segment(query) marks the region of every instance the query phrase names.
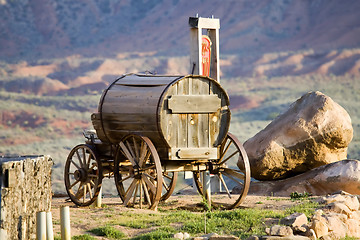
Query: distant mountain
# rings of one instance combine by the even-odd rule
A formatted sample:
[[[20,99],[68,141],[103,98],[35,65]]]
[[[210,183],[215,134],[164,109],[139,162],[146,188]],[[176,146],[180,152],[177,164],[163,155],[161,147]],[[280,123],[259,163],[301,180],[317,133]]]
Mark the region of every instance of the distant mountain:
[[[77,54],[88,57],[95,56],[101,56],[110,57],[123,52],[155,52],[160,55],[177,56],[183,56],[188,55],[189,32],[187,23],[189,17],[198,14],[202,17],[208,17],[213,16],[220,19],[221,26],[220,33],[220,50],[222,54],[234,54],[250,56],[270,52],[299,50],[304,49],[314,49],[318,51],[326,51],[336,49],[360,47],[360,1],[356,0],[228,0],[221,1],[217,0],[174,0],[170,1],[160,0],[94,0],[82,1],[60,0],[0,0],[0,59],[6,60],[17,59],[31,59],[61,57]]]

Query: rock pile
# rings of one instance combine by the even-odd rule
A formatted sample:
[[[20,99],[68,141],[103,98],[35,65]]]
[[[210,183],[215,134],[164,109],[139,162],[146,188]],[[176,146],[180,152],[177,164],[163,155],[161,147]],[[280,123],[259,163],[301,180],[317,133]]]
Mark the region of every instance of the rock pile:
[[[344,238],[346,236],[360,238],[360,221],[359,200],[357,196],[350,195],[342,193],[344,194],[337,194],[326,197],[323,197],[318,200],[320,202],[326,204],[325,209],[321,209],[317,210],[312,218],[310,228],[313,229],[317,237],[325,240],[336,239]]]
[[[334,240],[346,237],[351,237],[360,238],[360,219],[359,200],[357,196],[351,195],[344,192],[331,195],[317,199],[318,202],[325,205],[325,208],[316,210],[309,223],[304,213],[295,213],[281,220],[279,225],[272,226],[266,229],[267,236],[257,237],[259,236],[253,236],[247,239],[250,240],[302,240],[311,239]]]

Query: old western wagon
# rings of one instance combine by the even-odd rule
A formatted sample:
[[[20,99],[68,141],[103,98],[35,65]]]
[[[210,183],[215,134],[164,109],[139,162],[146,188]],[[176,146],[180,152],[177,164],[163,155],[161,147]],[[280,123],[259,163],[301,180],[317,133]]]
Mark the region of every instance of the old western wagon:
[[[73,148],[68,156],[65,167],[65,185],[69,196],[74,203],[81,206],[90,205],[97,197],[104,176],[114,176],[116,188],[125,206],[146,206],[152,209],[156,207],[159,201],[168,198],[174,190],[179,171],[189,171],[193,172],[194,181],[199,193],[205,195],[205,190],[200,176],[204,171],[212,174],[212,179],[217,180],[218,187],[213,188],[212,203],[227,208],[234,208],[242,202],[247,194],[250,183],[250,168],[245,150],[235,136],[228,132],[230,121],[229,99],[227,94],[218,82],[210,78],[198,75],[178,76],[168,76],[128,74],[117,79],[104,91],[101,97],[97,113],[92,114],[91,118],[95,132],[86,132],[87,142]]]

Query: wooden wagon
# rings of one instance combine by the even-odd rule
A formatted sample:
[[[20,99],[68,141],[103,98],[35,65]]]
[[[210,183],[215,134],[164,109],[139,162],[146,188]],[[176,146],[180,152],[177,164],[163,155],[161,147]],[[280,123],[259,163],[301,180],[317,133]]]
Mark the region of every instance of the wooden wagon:
[[[103,176],[114,176],[116,188],[125,206],[145,206],[153,210],[158,205],[159,201],[167,199],[174,190],[179,171],[193,171],[194,182],[199,193],[205,195],[206,191],[201,180],[201,174],[205,172],[212,174],[212,179],[217,180],[219,186],[212,193],[212,204],[221,207],[230,209],[238,206],[244,199],[247,194],[250,183],[250,167],[246,153],[241,143],[233,135],[228,132],[230,121],[229,99],[227,94],[218,82],[210,78],[198,75],[178,76],[171,76],[128,74],[117,79],[104,90],[100,100],[97,113],[93,113],[91,118],[95,132],[86,133],[86,142],[73,148],[68,156],[65,167],[65,185],[69,196],[74,203],[80,206],[88,206],[97,199]]]

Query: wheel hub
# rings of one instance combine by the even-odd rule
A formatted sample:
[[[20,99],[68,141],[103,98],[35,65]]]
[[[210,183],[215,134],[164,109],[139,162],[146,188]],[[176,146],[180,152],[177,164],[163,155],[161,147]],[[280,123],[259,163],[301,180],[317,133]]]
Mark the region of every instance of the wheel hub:
[[[87,175],[88,175],[86,170],[82,168],[77,170],[74,173],[74,177],[76,180],[85,181],[87,179]]]

